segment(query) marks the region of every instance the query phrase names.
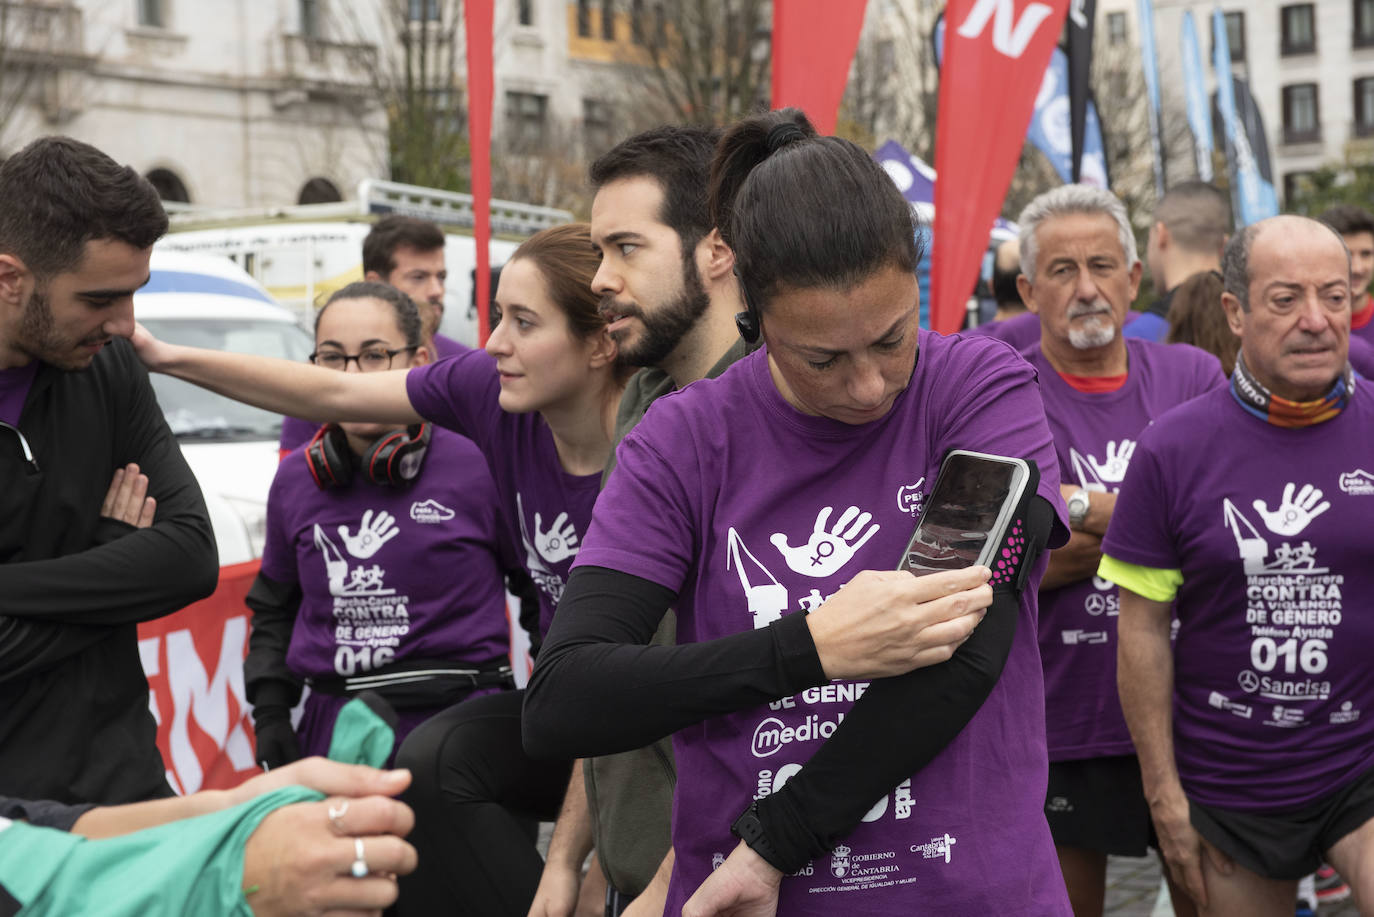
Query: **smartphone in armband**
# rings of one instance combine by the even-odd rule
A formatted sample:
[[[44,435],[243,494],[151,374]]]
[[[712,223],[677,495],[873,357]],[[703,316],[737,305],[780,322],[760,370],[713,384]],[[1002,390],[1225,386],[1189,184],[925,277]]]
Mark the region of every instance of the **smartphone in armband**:
[[[1018,541],[1011,529],[1023,524],[1017,517],[1025,499],[1039,481],[1033,464],[1021,459],[957,449],[947,453],[898,568],[919,576],[978,565],[994,568],[994,581],[998,578],[994,563],[1011,533],[1013,547]]]

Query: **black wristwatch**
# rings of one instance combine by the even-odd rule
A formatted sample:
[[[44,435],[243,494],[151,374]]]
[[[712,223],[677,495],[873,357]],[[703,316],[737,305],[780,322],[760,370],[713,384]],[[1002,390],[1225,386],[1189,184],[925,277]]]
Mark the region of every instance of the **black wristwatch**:
[[[758,801],[753,801],[731,826],[731,833],[745,843],[772,866],[785,874],[788,874],[795,870],[790,869],[782,862],[779,854],[769,842],[763,825],[758,815]]]

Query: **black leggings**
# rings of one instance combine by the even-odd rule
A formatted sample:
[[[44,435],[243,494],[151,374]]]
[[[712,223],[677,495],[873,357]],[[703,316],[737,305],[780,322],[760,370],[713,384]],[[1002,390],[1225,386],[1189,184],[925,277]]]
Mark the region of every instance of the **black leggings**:
[[[397,753],[396,767],[410,768],[414,780],[402,798],[414,811],[417,823],[409,839],[420,855],[417,871],[400,880],[399,913],[405,917],[435,914],[481,917],[527,917],[544,866],[530,831],[530,822],[555,820],[570,778],[572,761],[564,759],[533,759],[524,753],[521,737],[522,691],[507,691],[462,702],[435,716],[411,732]]]

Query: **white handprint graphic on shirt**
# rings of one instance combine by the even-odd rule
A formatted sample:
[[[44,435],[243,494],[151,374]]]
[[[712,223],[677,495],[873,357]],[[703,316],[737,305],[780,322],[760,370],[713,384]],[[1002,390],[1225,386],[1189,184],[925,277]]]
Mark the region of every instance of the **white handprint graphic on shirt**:
[[[785,533],[774,533],[770,539],[784,557],[790,569],[802,575],[818,578],[828,577],[845,566],[857,550],[879,530],[880,525],[875,523],[860,535],[861,530],[872,520],[872,514],[851,505],[839,518],[830,531],[825,528],[834,508],[828,506],[820,510],[810,537],[804,545],[791,547]]]
[[[1281,502],[1275,510],[1270,511],[1265,501],[1257,499],[1253,501],[1253,506],[1259,513],[1268,529],[1277,534],[1291,536],[1301,533],[1315,518],[1330,509],[1330,501],[1322,501],[1323,491],[1307,483],[1295,494],[1296,484],[1291,482],[1285,485]]]
[[[1104,483],[1119,483],[1123,481],[1136,445],[1135,441],[1124,439],[1119,442],[1108,442],[1106,448],[1106,457],[1104,462],[1099,464],[1093,455],[1089,455],[1087,459],[1099,479]]]
[[[554,519],[547,532],[542,530],[542,517],[537,511],[534,517],[534,544],[540,555],[550,564],[557,563],[577,554],[579,549],[576,531],[566,512],[562,512]]]
[[[352,556],[359,559],[367,559],[373,556],[389,541],[399,534],[394,517],[386,511],[379,511],[374,518],[373,510],[366,510],[363,515],[356,535],[350,534],[348,526],[340,525],[337,529],[344,542],[345,547]]]

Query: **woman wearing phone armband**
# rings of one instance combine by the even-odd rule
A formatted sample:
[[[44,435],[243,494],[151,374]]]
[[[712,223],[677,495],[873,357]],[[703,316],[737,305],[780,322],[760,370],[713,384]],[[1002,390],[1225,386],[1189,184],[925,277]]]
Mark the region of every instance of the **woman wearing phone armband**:
[[[1001,341],[936,335],[918,329],[917,255],[911,211],[881,167],[852,142],[817,135],[803,115],[791,109],[747,118],[728,131],[716,153],[710,189],[714,220],[733,249],[749,307],[740,328],[766,345],[720,376],[659,400],[622,446],[525,697],[525,742],[532,754],[588,755],[621,752],[672,732],[679,764],[672,836],[676,853],[667,914],[765,913],[771,898],[779,915],[905,915],[926,909],[945,915],[1066,915],[1070,912],[1042,808],[1047,766],[1035,596],[1045,561],[1039,549],[1067,538],[1052,445],[1032,369]],[[952,447],[1026,459],[1041,469],[1037,494],[1026,501],[997,576],[982,566],[919,577],[895,570],[946,451]],[[677,610],[680,646],[644,646],[668,607]]]
[[[585,222],[546,229],[523,242],[502,270],[496,297],[500,315],[485,348],[400,372],[340,373],[280,360],[168,345],[138,329],[133,343],[149,369],[170,374],[270,410],[316,421],[379,420],[396,425],[428,421],[471,438],[486,459],[519,559],[539,589],[539,633],[546,633],[589,522],[611,446],[615,413],[627,376],[590,286],[599,263]],[[400,913],[465,913],[523,917],[535,895],[543,868],[527,819],[554,820],[569,782],[572,759],[561,756],[530,757],[521,746],[521,692],[499,692],[452,706],[415,730],[398,753],[398,764],[411,768],[415,779],[405,798],[418,815],[410,840],[421,852],[421,865],[401,883]],[[450,567],[432,567],[427,575],[451,582]]]
[[[247,695],[254,705],[258,760],[272,769],[304,756],[327,754],[337,713],[350,696],[364,690],[378,691],[398,710],[397,743],[418,723],[464,698],[512,687],[502,571],[507,540],[493,481],[483,456],[469,440],[430,425],[346,423],[326,425],[306,444],[284,457],[270,490],[262,568],[246,601],[255,614],[245,669]],[[417,307],[404,293],[381,283],[357,282],[336,291],[316,315],[314,365],[352,375],[427,364]],[[303,682],[312,686],[298,728],[292,729],[288,711],[300,696]],[[451,577],[433,576],[435,570],[451,570]]]

